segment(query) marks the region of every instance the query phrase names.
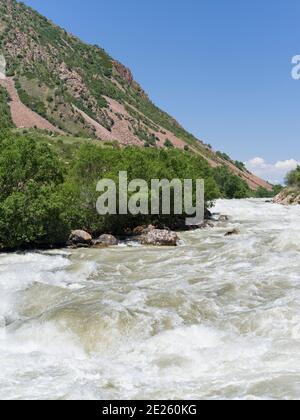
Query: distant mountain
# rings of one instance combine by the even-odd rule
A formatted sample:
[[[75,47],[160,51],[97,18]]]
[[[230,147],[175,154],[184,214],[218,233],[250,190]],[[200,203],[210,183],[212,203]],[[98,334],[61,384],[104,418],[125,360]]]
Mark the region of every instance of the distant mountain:
[[[227,155],[214,152],[209,145],[205,144],[186,131],[177,121],[154,105],[140,85],[135,81],[130,70],[112,58],[101,48],[95,45],[87,45],[71,34],[60,28],[32,9],[14,0],[0,0],[0,84],[5,91],[0,97],[9,97],[9,107],[13,124],[18,127],[34,127],[82,137],[97,138],[104,141],[117,141],[123,145],[137,145],[147,147],[172,147],[189,149],[202,156],[213,166],[225,165],[233,172],[245,180],[252,189],[262,187],[269,190],[273,188],[269,184],[248,172],[241,163],[232,161]]]

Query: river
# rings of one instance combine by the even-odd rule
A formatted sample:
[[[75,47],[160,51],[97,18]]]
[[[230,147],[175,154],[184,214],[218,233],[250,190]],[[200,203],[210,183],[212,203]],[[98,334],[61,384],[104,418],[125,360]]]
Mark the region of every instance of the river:
[[[66,250],[9,254],[0,254],[0,399],[299,399],[300,392],[300,208],[268,204],[261,200],[221,201],[216,202],[215,211],[230,215],[230,222],[216,224],[217,228],[180,234],[183,243],[178,248],[148,248],[130,244],[104,250]],[[242,232],[239,236],[225,237],[225,232],[236,227]]]

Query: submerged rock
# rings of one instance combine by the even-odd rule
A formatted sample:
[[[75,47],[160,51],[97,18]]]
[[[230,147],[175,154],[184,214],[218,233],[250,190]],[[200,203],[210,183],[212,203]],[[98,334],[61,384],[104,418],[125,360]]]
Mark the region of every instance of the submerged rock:
[[[90,246],[92,243],[92,236],[88,233],[86,231],[80,230],[74,230],[76,231],[72,231],[68,241],[68,245],[73,246]]]
[[[215,227],[213,223],[209,220],[204,220],[201,224],[196,227],[199,229],[206,229],[210,228],[211,229]]]
[[[281,192],[273,199],[273,203],[277,204],[288,205],[299,205],[300,203],[300,191],[296,188],[286,188]]]
[[[180,239],[176,233],[171,231],[166,230],[152,229],[152,230],[145,234],[141,236],[140,240],[141,244],[145,245],[162,246],[177,246]]]
[[[97,239],[92,242],[92,245],[98,247],[103,247],[114,246],[118,245],[119,242],[117,238],[112,235],[107,234],[103,234],[105,235],[102,235]]]
[[[229,221],[229,217],[226,215],[221,214],[217,213],[214,213],[210,219],[211,220],[215,221],[216,222],[224,222]]]
[[[228,237],[236,235],[240,235],[240,233],[241,233],[239,229],[234,229],[230,231],[225,234],[225,237]]]

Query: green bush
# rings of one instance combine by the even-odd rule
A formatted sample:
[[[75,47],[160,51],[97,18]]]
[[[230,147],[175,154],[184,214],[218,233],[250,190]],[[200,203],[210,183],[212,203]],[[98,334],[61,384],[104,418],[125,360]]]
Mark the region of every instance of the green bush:
[[[282,185],[278,184],[273,186],[273,190],[274,196],[278,195],[284,188]]]
[[[217,183],[224,198],[233,199],[239,199],[244,198],[250,195],[250,190],[246,182],[229,171],[228,167],[222,166],[224,167],[218,167],[213,169],[214,178]]]
[[[266,189],[262,187],[259,187],[257,191],[255,192],[254,196],[257,198],[270,198],[274,197],[282,191],[283,187],[280,185],[275,185],[271,191]]]
[[[62,210],[61,201],[58,201],[54,189],[49,186],[41,185],[35,182],[29,182],[23,191],[14,192],[3,201],[0,205],[0,248],[9,249],[23,248],[34,246],[47,246],[64,244],[68,234],[67,226],[63,221],[61,217]]]
[[[234,163],[236,167],[242,171],[245,171],[246,169],[245,163],[239,161],[235,161]]]
[[[47,115],[47,110],[45,104],[41,101],[29,95],[26,91],[22,89],[19,83],[17,81],[16,86],[21,102],[32,110],[37,113],[41,116],[49,119]]]

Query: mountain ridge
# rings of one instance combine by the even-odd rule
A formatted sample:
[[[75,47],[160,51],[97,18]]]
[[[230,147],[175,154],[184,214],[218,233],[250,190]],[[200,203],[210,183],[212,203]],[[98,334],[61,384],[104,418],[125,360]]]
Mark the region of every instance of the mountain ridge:
[[[271,185],[252,174],[225,155],[215,153],[209,146],[189,133],[172,117],[155,106],[141,86],[135,81],[132,72],[120,62],[112,58],[99,46],[85,44],[80,39],[61,28],[29,7],[14,0],[0,0],[0,55],[5,72],[0,79],[0,83],[9,93],[11,98],[10,107],[13,121],[17,128],[34,126],[68,135],[96,138],[106,141],[118,141],[122,146],[131,145],[150,147],[175,147],[181,149],[188,149],[202,156],[214,167],[224,165],[245,181],[251,189],[255,190],[259,188],[272,189]],[[24,125],[16,116],[21,108],[24,116]]]

